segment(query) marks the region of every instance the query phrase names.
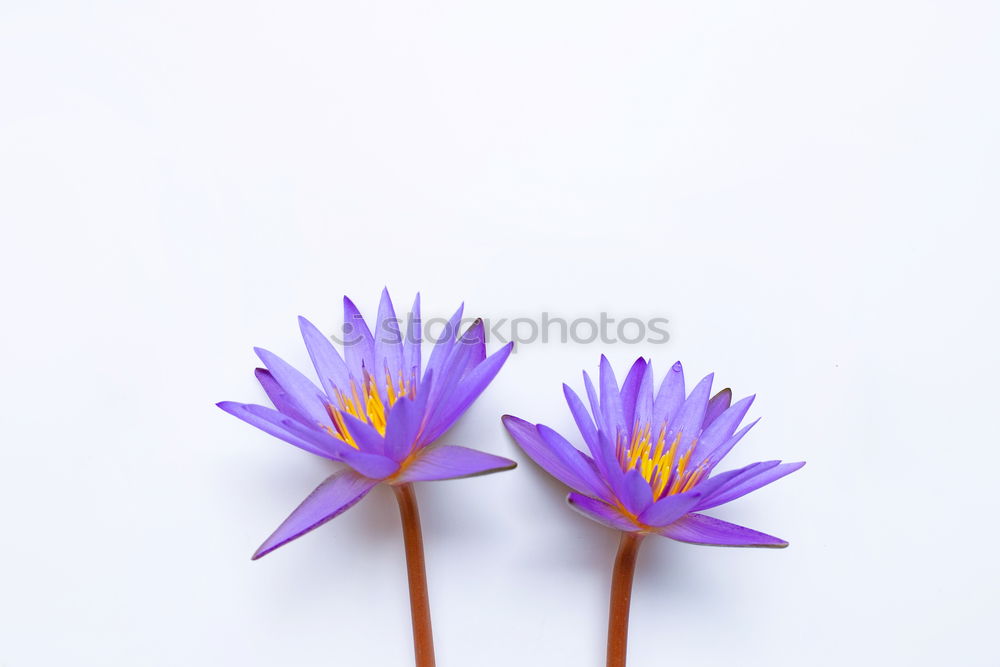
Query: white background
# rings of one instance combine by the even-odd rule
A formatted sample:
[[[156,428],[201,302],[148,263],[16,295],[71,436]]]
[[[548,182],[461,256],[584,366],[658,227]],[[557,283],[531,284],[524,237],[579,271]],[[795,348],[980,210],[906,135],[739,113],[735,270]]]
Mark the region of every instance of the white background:
[[[650,539],[642,546],[632,612],[630,665],[993,665],[998,611],[995,392],[997,372],[998,5],[990,2],[842,2],[64,3],[3,1],[0,5],[0,209],[3,223],[3,437],[0,452],[0,666],[405,665],[412,661],[401,541],[393,498],[384,488],[320,530],[253,564],[249,554],[331,468],[217,410],[219,399],[259,401],[253,344],[306,363],[294,316],[304,314],[333,332],[345,292],[372,315],[383,284],[402,306],[420,289],[427,315],[447,315],[461,300],[482,316],[668,317],[667,345],[524,345],[446,440],[518,459],[513,473],[419,486],[440,666],[602,665],[613,533],[567,509],[564,490],[518,452],[497,419],[507,411],[573,433],[560,389],[606,352],[621,372],[637,355],[651,356],[659,372],[680,357],[691,379],[715,370],[719,385],[759,397],[750,415],[765,417],[732,455],[730,467],[761,459],[808,460],[803,471],[714,513],[790,540],[787,551],[714,549]]]

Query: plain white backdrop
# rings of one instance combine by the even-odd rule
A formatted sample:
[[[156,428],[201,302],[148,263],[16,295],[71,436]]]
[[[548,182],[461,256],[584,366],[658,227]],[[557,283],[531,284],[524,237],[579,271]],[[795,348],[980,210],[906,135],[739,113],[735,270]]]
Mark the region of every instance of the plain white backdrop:
[[[621,371],[642,354],[661,372],[679,358],[693,379],[711,371],[738,395],[759,394],[751,415],[764,418],[731,456],[730,467],[766,458],[809,461],[803,471],[713,513],[790,540],[786,551],[715,549],[650,539],[640,554],[632,611],[630,665],[994,665],[998,594],[995,405],[998,271],[998,4],[990,2],[513,2],[497,3],[0,2],[0,271],[3,281],[3,438],[0,450],[0,662],[2,666],[408,665],[412,661],[402,548],[395,502],[384,489],[314,533],[254,563],[251,552],[329,471],[329,465],[244,425],[213,406],[219,400],[259,401],[254,344],[306,363],[294,318],[302,313],[330,332],[340,325],[340,296],[349,293],[370,316],[384,284],[403,305],[420,289],[426,315],[446,315],[463,299],[472,315],[669,318],[665,345],[525,344],[446,440],[517,459],[518,469],[492,477],[419,485],[439,665],[602,665],[609,577],[617,536],[567,509],[562,488],[521,455],[498,421],[506,411],[573,432],[560,389],[606,353]]]

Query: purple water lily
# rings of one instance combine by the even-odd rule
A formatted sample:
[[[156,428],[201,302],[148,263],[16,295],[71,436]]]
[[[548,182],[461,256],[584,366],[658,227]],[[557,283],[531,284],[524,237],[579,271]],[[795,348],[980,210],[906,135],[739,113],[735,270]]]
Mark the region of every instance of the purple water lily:
[[[621,531],[660,535],[684,542],[730,546],[783,547],[788,545],[781,539],[703,515],[698,512],[727,503],[799,469],[805,463],[760,462],[713,476],[715,467],[757,422],[739,428],[753,400],[753,395],[731,405],[732,393],[727,387],[710,398],[713,374],[702,379],[686,398],[682,365],[677,362],[654,393],[652,365],[641,357],[634,363],[620,389],[608,360],[601,356],[599,394],[586,371],[584,377],[590,412],[574,391],[564,384],[565,398],[591,455],[583,453],[550,428],[507,415],[502,420],[518,444],[536,463],[572,489],[567,502],[587,517]]]
[[[319,380],[319,386],[273,353],[257,348],[256,352],[266,367],[257,369],[256,376],[274,407],[222,401],[221,409],[305,451],[346,465],[321,483],[258,549],[252,558],[257,559],[329,521],[359,502],[377,483],[392,485],[400,504],[409,569],[418,666],[433,664],[419,523],[412,482],[458,478],[510,469],[517,464],[511,460],[459,446],[434,445],[435,440],[451,426],[491,382],[510,354],[512,342],[487,358],[483,323],[479,319],[458,336],[463,310],[460,306],[433,347],[425,368],[421,365],[421,321],[418,295],[408,317],[405,334],[396,317],[388,291],[382,291],[374,335],[351,300],[344,298],[345,338],[343,358],[330,341],[308,321],[300,317],[300,329]]]
[[[546,471],[572,489],[567,498],[570,505],[585,516],[623,533],[615,568],[609,629],[608,666],[624,665],[629,593],[638,545],[643,536],[653,534],[695,544],[749,547],[786,547],[784,540],[700,513],[736,499],[799,469],[804,463],[759,462],[715,475],[716,467],[757,421],[739,428],[753,400],[753,395],[732,404],[732,392],[727,388],[711,396],[713,375],[706,376],[686,396],[681,363],[674,364],[656,391],[651,363],[641,358],[634,363],[620,388],[607,358],[601,357],[598,391],[585,371],[584,380],[590,411],[575,392],[564,384],[564,395],[590,454],[583,453],[551,428],[508,415],[503,417],[504,425],[527,455]]]

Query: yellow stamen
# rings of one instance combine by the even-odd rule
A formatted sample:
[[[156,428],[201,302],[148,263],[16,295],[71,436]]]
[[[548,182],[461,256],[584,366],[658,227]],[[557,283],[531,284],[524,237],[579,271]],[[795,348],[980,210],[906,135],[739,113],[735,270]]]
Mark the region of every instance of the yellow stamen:
[[[323,426],[330,434],[356,449],[360,447],[347,429],[344,415],[349,415],[371,425],[380,435],[384,435],[387,422],[387,409],[373,377],[365,371],[360,386],[355,380],[351,380],[349,394],[339,388],[335,390],[335,402],[326,406],[334,427]],[[386,395],[389,408],[402,396],[407,396],[412,399],[415,395],[415,377],[408,383],[402,373],[394,380],[386,369]]]
[[[624,471],[636,469],[651,486],[654,498],[659,499],[663,496],[686,492],[695,486],[704,474],[704,461],[693,470],[689,470],[697,439],[692,441],[681,454],[682,433],[677,433],[668,446],[666,442],[667,424],[662,425],[658,432],[655,444],[652,439],[652,426],[648,424],[642,425],[637,423],[633,426],[631,439],[627,442],[620,436],[616,442],[616,455]]]

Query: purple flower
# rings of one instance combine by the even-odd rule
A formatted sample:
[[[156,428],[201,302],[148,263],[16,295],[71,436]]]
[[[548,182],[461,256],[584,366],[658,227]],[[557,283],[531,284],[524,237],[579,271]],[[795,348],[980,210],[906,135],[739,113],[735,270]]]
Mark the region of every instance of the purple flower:
[[[574,490],[568,496],[568,503],[585,516],[617,530],[643,535],[654,534],[694,544],[754,547],[786,547],[786,541],[700,513],[736,499],[801,468],[805,463],[757,462],[735,470],[714,474],[716,467],[757,421],[739,428],[754,398],[748,397],[731,404],[732,394],[728,387],[710,397],[713,374],[702,379],[686,397],[681,363],[675,363],[655,392],[651,363],[641,358],[633,364],[620,389],[609,363],[602,355],[598,391],[585,371],[584,379],[590,412],[574,391],[564,384],[564,395],[591,455],[584,454],[551,428],[507,415],[502,418],[505,426],[524,451],[541,467]]]
[[[418,294],[403,332],[387,291],[383,290],[374,335],[353,303],[345,296],[345,341],[343,358],[321,332],[303,317],[298,322],[320,386],[274,354],[258,347],[256,351],[266,368],[257,368],[256,375],[274,407],[223,401],[217,405],[227,412],[268,433],[306,451],[347,465],[320,484],[253,555],[254,560],[310,531],[354,506],[379,482],[398,487],[414,482],[464,477],[514,468],[514,461],[459,446],[432,446],[435,440],[453,424],[489,384],[509,356],[512,343],[486,358],[484,326],[479,319],[458,336],[463,307],[453,315],[423,368],[421,361],[421,325]]]

